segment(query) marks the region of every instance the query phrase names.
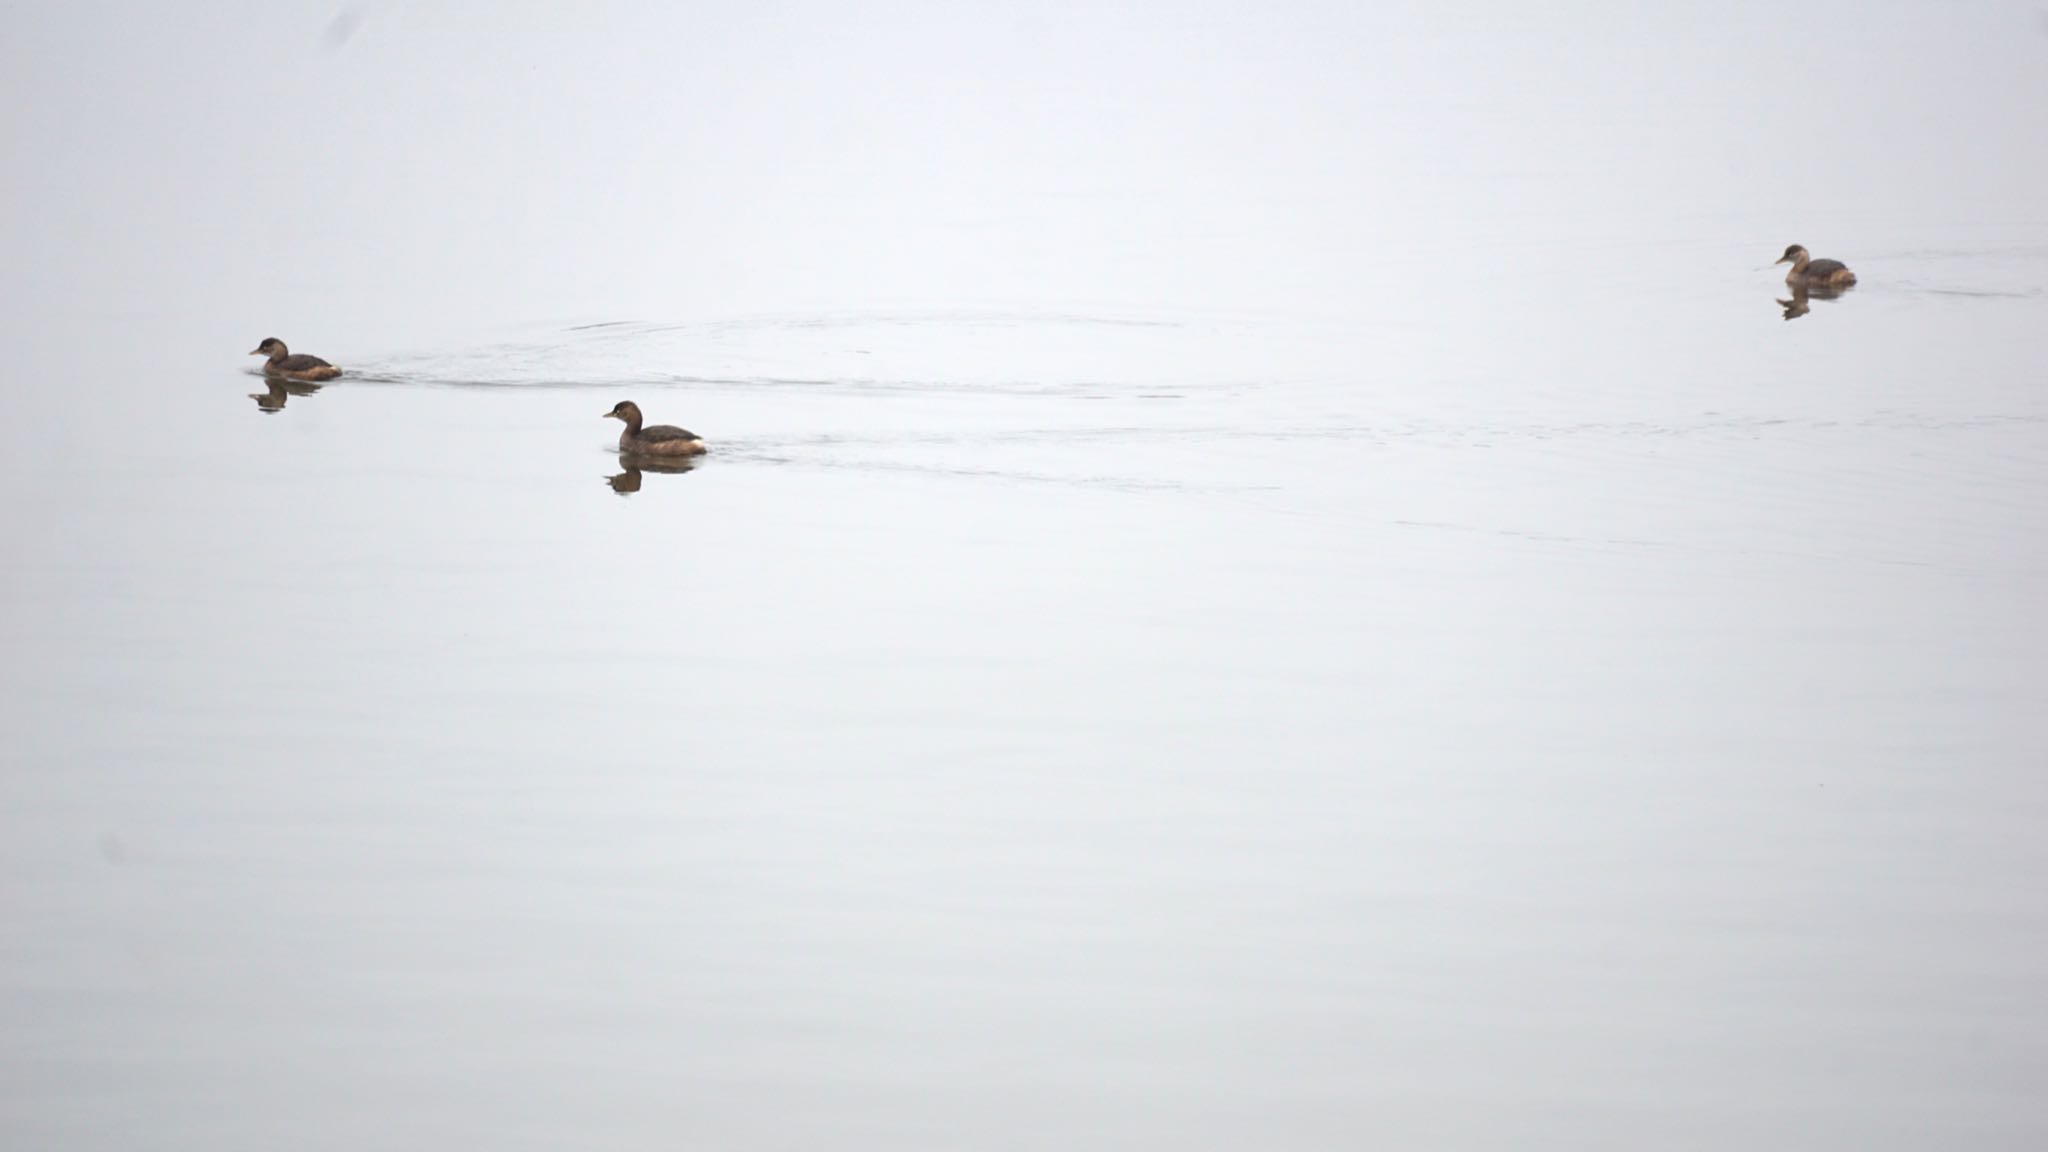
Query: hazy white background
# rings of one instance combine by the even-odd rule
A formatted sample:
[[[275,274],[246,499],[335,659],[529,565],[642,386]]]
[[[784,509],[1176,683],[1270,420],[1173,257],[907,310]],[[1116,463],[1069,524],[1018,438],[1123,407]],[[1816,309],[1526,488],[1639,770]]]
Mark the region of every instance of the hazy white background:
[[[2038,4],[1619,5],[248,5],[12,5],[0,17],[0,306],[0,1144],[18,1148],[827,1147],[2038,1148],[2048,1136],[2048,879],[2043,578],[2048,575],[2048,25]],[[604,410],[625,397],[712,440],[705,466],[617,495]],[[1862,286],[1787,323],[1770,259],[1795,240],[1857,268]],[[267,414],[246,350],[272,334],[350,373]]]

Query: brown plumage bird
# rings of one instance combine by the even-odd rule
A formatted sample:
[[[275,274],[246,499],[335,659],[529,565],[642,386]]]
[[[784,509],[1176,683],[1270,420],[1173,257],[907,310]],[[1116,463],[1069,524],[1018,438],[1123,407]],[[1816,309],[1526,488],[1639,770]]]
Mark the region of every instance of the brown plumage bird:
[[[273,337],[262,341],[250,354],[267,356],[263,369],[266,374],[299,381],[314,382],[330,380],[342,374],[340,369],[319,357],[303,354],[291,354],[283,341]]]
[[[1795,244],[1787,248],[1776,264],[1790,263],[1792,266],[1785,280],[1789,284],[1820,288],[1844,288],[1856,284],[1856,276],[1844,263],[1831,259],[1813,259],[1803,246]]]
[[[619,452],[628,454],[652,456],[691,456],[703,454],[708,450],[702,438],[687,430],[671,425],[643,425],[643,415],[637,404],[623,400],[603,416],[622,420],[625,425],[619,440]]]

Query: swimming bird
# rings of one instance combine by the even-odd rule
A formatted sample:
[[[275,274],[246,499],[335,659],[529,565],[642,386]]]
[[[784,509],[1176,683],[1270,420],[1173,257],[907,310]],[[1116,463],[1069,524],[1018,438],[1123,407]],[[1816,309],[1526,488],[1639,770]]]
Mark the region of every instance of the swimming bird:
[[[330,380],[341,375],[341,370],[321,358],[304,354],[291,354],[284,342],[273,337],[263,340],[249,355],[263,355],[267,357],[264,367],[265,374],[280,376],[287,379],[310,382]]]
[[[702,438],[687,430],[671,425],[643,426],[643,415],[637,404],[623,400],[603,416],[621,420],[626,425],[620,436],[618,448],[622,454],[653,456],[693,456],[705,453],[707,449]]]
[[[1774,264],[1790,263],[1792,266],[1785,279],[1788,284],[1822,287],[1844,288],[1856,284],[1856,276],[1843,262],[1831,259],[1812,259],[1804,246],[1795,244],[1788,247],[1783,254]]]

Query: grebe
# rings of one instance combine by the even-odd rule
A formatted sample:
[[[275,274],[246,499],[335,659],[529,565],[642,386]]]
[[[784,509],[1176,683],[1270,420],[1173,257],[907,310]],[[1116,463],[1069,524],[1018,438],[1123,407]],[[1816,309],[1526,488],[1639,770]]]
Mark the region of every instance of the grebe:
[[[671,425],[643,426],[643,415],[637,404],[623,400],[604,416],[624,421],[625,427],[620,436],[618,448],[622,454],[653,456],[693,456],[705,453],[707,449],[702,438],[687,430]]]
[[[1844,288],[1856,284],[1856,276],[1843,262],[1831,259],[1814,260],[1803,246],[1795,244],[1788,247],[1775,264],[1790,263],[1792,266],[1786,278],[1788,284],[1822,288]]]
[[[291,354],[284,342],[273,337],[263,340],[249,355],[263,355],[267,357],[264,367],[265,374],[280,376],[287,379],[309,382],[330,380],[341,375],[341,370],[321,358],[304,354]]]

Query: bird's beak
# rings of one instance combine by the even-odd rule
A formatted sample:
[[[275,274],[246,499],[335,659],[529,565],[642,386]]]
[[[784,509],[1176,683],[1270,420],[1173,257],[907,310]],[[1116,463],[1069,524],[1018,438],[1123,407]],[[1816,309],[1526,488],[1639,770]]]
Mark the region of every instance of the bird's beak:
[[[248,354],[251,355],[259,355],[263,354],[263,350],[260,348],[251,350]]]
[[[1788,263],[1790,260],[1790,256],[1781,256],[1778,260],[1773,261],[1773,265]]]

